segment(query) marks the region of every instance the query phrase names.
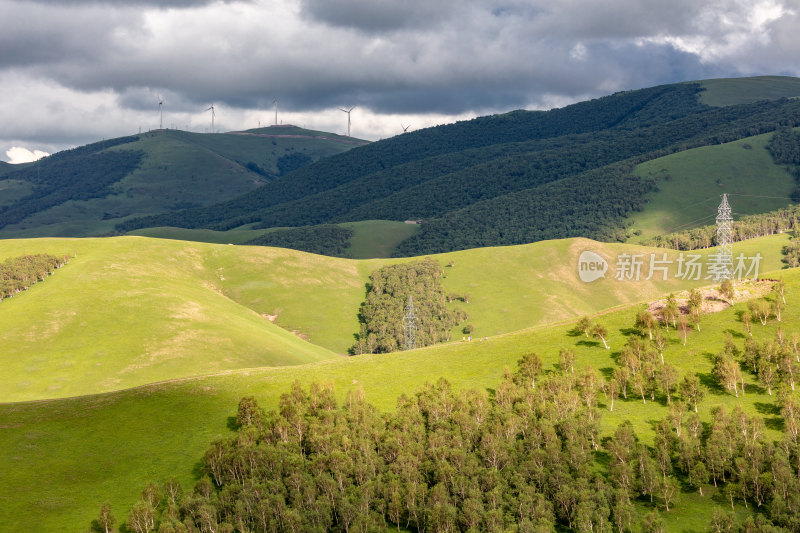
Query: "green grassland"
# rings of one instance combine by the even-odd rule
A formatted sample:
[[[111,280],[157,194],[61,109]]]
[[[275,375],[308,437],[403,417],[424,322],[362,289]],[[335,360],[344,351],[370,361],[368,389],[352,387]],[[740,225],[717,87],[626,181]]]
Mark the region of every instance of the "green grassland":
[[[139,135],[139,140],[112,147],[107,150],[142,150],[145,155],[141,166],[110,187],[112,193],[102,198],[67,202],[36,213],[19,223],[3,228],[3,238],[23,238],[47,236],[92,236],[111,232],[117,223],[128,218],[210,204],[230,199],[252,190],[279,175],[278,162],[281,157],[296,153],[303,154],[314,161],[346,150],[367,142],[293,127],[273,127],[223,134],[201,134],[175,130],[161,130]],[[26,184],[15,186],[7,180],[0,182],[0,205],[5,205],[24,195]],[[251,162],[264,172],[258,173],[247,167]]]
[[[398,244],[419,231],[419,225],[387,220],[371,220],[336,224],[339,226],[353,230],[347,256],[352,259],[390,258]],[[231,230],[223,231],[169,227],[156,227],[139,229],[126,233],[132,235],[168,239],[224,244],[243,244],[267,232],[282,228],[250,229],[248,225]]]
[[[131,239],[1,241],[0,254],[2,258],[37,252],[77,253],[77,257],[55,275],[14,298],[0,302],[0,338],[4,339],[2,374],[2,401],[71,396],[111,390],[172,378],[217,372],[234,368],[298,364],[336,356],[330,351],[302,340],[223,295],[213,277],[215,271],[204,268],[203,251],[191,245],[176,246],[174,241]]]
[[[352,389],[362,386],[369,401],[384,411],[392,409],[399,395],[417,390],[423,383],[444,376],[457,387],[495,388],[506,368],[513,368],[522,354],[533,350],[542,357],[546,371],[554,371],[560,347],[570,347],[576,350],[578,369],[588,365],[606,373],[615,366],[614,357],[625,341],[639,305],[605,312],[596,318],[608,328],[611,350],[606,350],[595,340],[569,334],[570,324],[530,327],[518,332],[493,336],[484,342],[457,342],[396,354],[336,358],[300,366],[236,370],[218,375],[166,382],[108,394],[66,399],[0,405],[0,458],[6,467],[0,490],[0,522],[9,530],[77,531],[85,529],[103,501],[109,500],[117,516],[124,519],[146,481],[162,481],[174,475],[188,487],[199,475],[198,462],[211,439],[232,433],[228,425],[240,396],[253,395],[267,408],[275,408],[279,397],[295,379],[306,385],[314,381],[332,382],[340,400]],[[664,357],[684,373],[696,373],[707,382],[712,368],[710,356],[721,349],[725,331],[732,331],[737,342],[742,343],[742,328],[736,313],[746,306],[742,302],[735,307],[703,318],[701,332],[692,332],[685,348],[673,331]],[[652,424],[667,415],[667,407],[659,401],[644,404],[632,394],[627,401],[619,400],[610,414],[601,399],[603,435],[607,435],[623,420],[630,419],[644,442],[652,442]],[[712,406],[740,404],[750,413],[764,417],[770,439],[778,437],[773,395],[769,396],[748,377],[747,395],[738,399],[715,387],[701,405],[701,416],[708,422]],[[724,505],[710,486],[704,498],[692,492],[682,492],[673,511],[663,514],[669,531],[696,531],[706,529],[713,505]],[[786,270],[769,275],[786,277],[788,307],[780,324],[787,332],[800,331],[800,270]],[[596,244],[589,241],[567,241],[554,247],[555,251],[542,261],[560,261],[564,286],[576,290],[570,280],[569,247]],[[781,242],[775,237],[739,244],[734,253],[759,251],[766,256],[773,255]],[[77,268],[77,261],[15,302],[54,289],[58,278]],[[292,262],[286,256],[271,261],[269,271],[288,276]],[[772,320],[766,327],[754,326],[755,337],[761,341],[772,337],[778,324]],[[465,255],[449,254],[455,265],[447,268],[446,284],[466,262]],[[515,307],[519,300],[507,302],[509,317],[526,312]],[[609,292],[640,292],[623,287],[641,282],[624,282]],[[236,247],[206,245],[219,253]],[[507,249],[491,249],[495,258],[506,253]],[[777,258],[772,257],[767,266],[777,268]],[[540,307],[548,308],[553,301],[541,301]],[[136,239],[120,239],[126,246]],[[341,260],[341,268],[354,262]],[[484,272],[484,281],[495,272]]]
[[[383,265],[412,259],[348,260],[268,247],[245,247],[130,237],[104,239],[45,239],[0,241],[0,259],[28,253],[78,254],[66,268],[19,296],[0,303],[0,339],[14,339],[4,351],[4,363],[0,368],[0,401],[25,401],[113,391],[152,382],[244,368],[298,364],[346,354],[358,329],[358,312],[370,274]],[[614,279],[616,257],[622,253],[657,254],[658,259],[665,251],[620,244],[604,244],[578,238],[519,246],[471,250],[433,256],[444,266],[446,292],[469,296],[469,303],[453,302],[469,313],[476,337],[494,336],[544,324],[552,324],[622,305],[645,301],[661,294],[706,282],[675,279],[645,281],[646,266],[638,283],[624,283]],[[788,238],[781,235],[737,244],[736,251],[751,257],[758,250],[765,258],[761,271],[779,268],[780,250]],[[578,255],[587,248],[599,253],[611,263],[606,278],[586,284],[577,275]],[[460,340],[463,334],[455,327],[451,338]]]
[[[242,244],[276,228],[256,230],[251,229],[239,228],[232,230],[222,231],[203,229],[193,229],[164,226],[160,227],[145,228],[128,232],[127,235],[164,239],[222,244]]]
[[[706,89],[700,96],[702,103],[713,106],[724,106],[751,103],[758,100],[800,97],[800,79],[786,76],[758,76],[758,77],[705,80],[699,83]]]
[[[402,222],[383,220],[371,220],[336,224],[340,226],[353,230],[353,235],[350,239],[350,246],[347,256],[354,259],[385,258],[390,257],[400,242],[416,234],[421,227],[416,224],[407,224]]]
[[[634,171],[638,176],[655,178],[658,190],[650,193],[643,210],[631,216],[631,231],[641,233],[632,237],[632,242],[640,242],[655,236],[713,223],[722,193],[727,193],[735,216],[761,213],[784,207],[791,203],[790,196],[796,181],[783,165],[775,165],[766,147],[773,134],[765,134],[725,144],[687,150],[638,165]]]

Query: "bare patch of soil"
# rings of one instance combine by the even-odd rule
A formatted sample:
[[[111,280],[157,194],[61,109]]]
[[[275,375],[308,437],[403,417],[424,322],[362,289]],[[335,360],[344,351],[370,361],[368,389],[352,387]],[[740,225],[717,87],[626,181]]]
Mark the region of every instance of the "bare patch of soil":
[[[735,283],[733,303],[737,303],[763,297],[771,291],[776,280],[766,279],[746,280]],[[702,296],[701,313],[706,314],[720,312],[733,305],[715,287],[699,289]],[[667,298],[648,303],[648,309],[658,320],[663,320],[663,309],[667,306]],[[688,297],[691,291],[682,291],[675,294],[679,312],[684,315],[689,315]]]

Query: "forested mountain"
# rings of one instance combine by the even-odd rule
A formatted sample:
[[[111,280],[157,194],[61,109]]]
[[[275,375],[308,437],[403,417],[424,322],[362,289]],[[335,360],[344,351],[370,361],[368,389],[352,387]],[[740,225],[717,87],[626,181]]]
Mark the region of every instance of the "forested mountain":
[[[125,221],[117,229],[124,231],[153,226],[171,226],[225,230],[248,224],[261,228],[312,225],[374,219],[423,219],[422,230],[399,247],[397,255],[414,255],[483,246],[525,243],[543,239],[577,236],[613,240],[622,235],[626,215],[640,208],[653,183],[631,175],[631,169],[637,163],[698,146],[721,143],[775,130],[779,126],[800,126],[800,101],[789,99],[768,100],[724,107],[713,107],[699,102],[705,87],[699,83],[685,83],[625,92],[545,112],[516,111],[408,133],[358,148],[294,171],[238,198],[212,206]]]
[[[0,172],[0,236],[82,236],[104,234],[113,230],[115,224],[128,218],[202,206],[236,197],[283,175],[326,157],[365,143],[359,140],[288,126],[276,126],[221,134],[200,134],[174,130],[164,130],[104,141],[57,153],[30,164],[20,165],[1,164]]]

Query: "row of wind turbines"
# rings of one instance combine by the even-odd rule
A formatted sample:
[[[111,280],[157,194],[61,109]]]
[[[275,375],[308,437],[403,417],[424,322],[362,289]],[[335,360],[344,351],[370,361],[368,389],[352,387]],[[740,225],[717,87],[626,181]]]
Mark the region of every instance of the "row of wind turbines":
[[[346,109],[344,108],[337,108],[347,114],[347,137],[351,136],[351,111],[356,108],[356,106],[352,106]],[[212,103],[209,108],[205,109],[205,111],[211,111],[211,133],[215,132],[214,122],[216,114],[214,104]],[[159,112],[160,118],[159,129],[163,129],[163,106],[165,102],[164,98],[159,98]],[[273,101],[275,117],[274,120],[274,125],[278,126],[278,98]],[[401,123],[401,126],[403,133],[407,132],[411,125],[405,126]]]

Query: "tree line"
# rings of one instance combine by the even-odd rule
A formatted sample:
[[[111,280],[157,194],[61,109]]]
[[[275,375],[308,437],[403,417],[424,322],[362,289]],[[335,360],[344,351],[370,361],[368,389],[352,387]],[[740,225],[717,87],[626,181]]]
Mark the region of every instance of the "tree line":
[[[0,301],[12,297],[22,291],[26,290],[32,285],[40,281],[44,281],[48,275],[52,275],[56,269],[60,268],[70,261],[70,257],[66,255],[60,257],[48,254],[35,254],[11,258],[7,259],[0,264]]]
[[[406,307],[410,300],[414,308],[415,347],[421,347],[449,340],[452,328],[467,319],[467,314],[459,309],[449,309],[447,304],[450,299],[441,284],[443,273],[441,265],[431,257],[419,261],[385,266],[372,273],[368,284],[366,297],[359,310],[360,329],[350,353],[357,354],[368,353],[388,353],[402,349],[407,338],[404,319]],[[462,301],[469,296],[461,296]]]

